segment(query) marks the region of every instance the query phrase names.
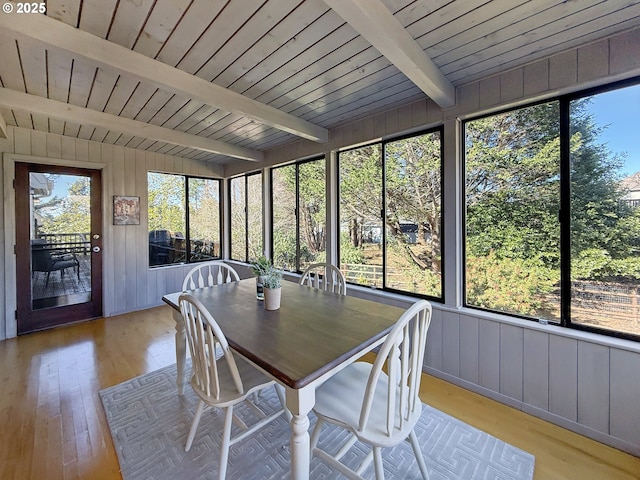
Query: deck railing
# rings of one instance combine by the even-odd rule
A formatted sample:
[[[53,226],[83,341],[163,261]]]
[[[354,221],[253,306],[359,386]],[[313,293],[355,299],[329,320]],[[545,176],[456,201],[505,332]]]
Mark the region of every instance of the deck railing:
[[[44,240],[47,248],[53,250],[57,253],[75,253],[81,255],[89,255],[91,246],[90,243],[90,233],[83,233],[73,232],[71,233],[41,233],[37,235],[37,238]]]

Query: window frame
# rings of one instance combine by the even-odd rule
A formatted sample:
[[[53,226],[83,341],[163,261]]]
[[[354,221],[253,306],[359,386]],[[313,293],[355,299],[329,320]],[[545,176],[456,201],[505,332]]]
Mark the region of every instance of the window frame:
[[[295,270],[292,270],[291,273],[301,274],[300,263],[300,254],[301,250],[300,239],[300,217],[299,213],[300,201],[300,166],[306,164],[319,161],[325,161],[325,185],[327,176],[326,161],[325,155],[319,155],[310,158],[278,165],[269,169],[269,183],[270,189],[269,193],[270,209],[270,228],[271,236],[269,256],[272,260],[274,257],[274,243],[273,239],[274,223],[274,184],[273,180],[274,172],[280,168],[295,166],[295,226],[296,245],[295,262]],[[325,187],[324,197],[325,205],[325,213],[327,210],[327,192]],[[325,253],[326,255],[328,245],[325,240]],[[325,229],[326,227],[326,219],[325,221]]]
[[[461,124],[462,133],[461,168],[463,173],[461,189],[462,195],[462,210],[461,214],[462,224],[462,254],[461,258],[462,274],[462,306],[473,310],[484,311],[539,323],[547,323],[570,329],[634,341],[640,341],[640,335],[612,329],[602,328],[582,323],[573,322],[571,316],[571,271],[572,261],[571,254],[572,242],[571,165],[570,139],[571,135],[571,102],[600,94],[635,86],[640,86],[640,77],[632,78],[537,101],[505,108],[486,114],[465,118]],[[468,304],[466,284],[467,274],[467,236],[466,163],[466,124],[473,121],[556,101],[558,102],[560,180],[559,185],[559,199],[560,211],[558,212],[559,228],[560,282],[560,322],[555,322],[549,319],[542,319]]]
[[[218,260],[222,258],[223,245],[222,232],[222,224],[223,220],[222,209],[222,191],[221,193],[223,179],[178,173],[149,170],[147,172],[147,199],[149,194],[148,182],[149,174],[171,175],[184,178],[184,192],[185,232],[184,236],[185,242],[185,261],[155,265],[148,265],[148,268],[157,269],[155,268],[169,267],[179,265],[200,263],[213,260]],[[189,189],[190,179],[194,179],[208,181],[216,181],[218,185],[218,238],[220,243],[218,255],[209,259],[193,260],[189,246],[191,241],[190,220],[189,195]],[[147,203],[147,215],[150,207]],[[147,261],[149,264],[149,257],[147,254]],[[147,245],[150,245],[148,238],[147,239]],[[147,231],[149,226],[147,221]]]
[[[381,182],[382,196],[380,221],[382,226],[381,230],[383,250],[382,255],[382,288],[374,286],[347,282],[348,284],[373,290],[379,290],[444,303],[445,277],[446,273],[445,262],[445,206],[443,201],[444,185],[444,124],[429,128],[372,142],[365,143],[339,150],[336,161],[335,180],[337,190],[336,213],[337,231],[340,232],[340,207],[341,203],[340,184],[340,157],[343,153],[374,145],[380,145],[381,165]],[[441,267],[440,290],[439,296],[411,292],[393,288],[387,286],[387,229],[386,225],[387,213],[386,177],[386,145],[392,143],[410,138],[418,137],[436,132],[440,134],[440,166],[439,170],[441,199],[440,204]],[[341,245],[340,236],[338,233],[336,248],[338,262],[341,260],[340,251]]]
[[[227,180],[227,197],[229,208],[229,259],[240,262],[248,263],[252,260],[249,257],[249,177],[260,176],[261,182],[261,192],[262,206],[261,204],[262,215],[264,218],[264,203],[263,199],[264,185],[264,177],[261,171],[254,171],[232,177]],[[244,259],[240,259],[232,257],[233,247],[232,222],[233,210],[231,181],[244,178],[244,234],[245,246]],[[265,237],[264,226],[264,222],[262,222],[261,234],[263,251],[264,249],[264,241]]]

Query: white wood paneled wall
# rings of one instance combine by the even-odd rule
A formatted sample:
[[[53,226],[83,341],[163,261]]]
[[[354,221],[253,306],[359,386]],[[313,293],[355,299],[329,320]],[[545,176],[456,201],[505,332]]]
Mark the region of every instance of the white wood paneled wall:
[[[554,326],[516,325],[465,313],[435,310],[434,319],[430,328],[425,366],[428,372],[499,401],[636,455],[640,454],[640,348],[632,342],[616,341],[600,344],[596,335],[573,335]]]
[[[189,159],[74,138],[9,126],[7,139],[0,139],[0,152],[4,153],[46,158],[50,161],[60,159],[61,163],[86,162],[106,165],[102,172],[103,192],[103,267],[104,315],[108,316],[141,309],[161,304],[161,295],[180,289],[183,277],[189,267],[181,266],[148,269],[147,188],[147,171],[155,171],[196,175],[219,178],[221,173],[219,166],[208,166],[204,163]],[[112,226],[112,199],[113,195],[139,196],[141,200],[141,225]],[[15,321],[8,315],[0,320],[0,340],[15,333]],[[5,285],[0,283],[0,311],[6,312]],[[1,251],[5,251],[4,235],[0,235]],[[0,209],[0,225],[4,225],[4,214]],[[0,189],[5,180],[0,177]],[[1,267],[5,269],[3,255]],[[2,195],[12,195],[11,191]],[[2,275],[0,282],[4,282]]]
[[[640,352],[640,346],[635,342],[614,339],[518,319],[510,319],[468,309],[452,309],[433,302],[433,318],[428,335],[424,370],[430,374],[604,443],[636,455],[640,456]],[[413,299],[351,286],[348,294],[407,308]]]

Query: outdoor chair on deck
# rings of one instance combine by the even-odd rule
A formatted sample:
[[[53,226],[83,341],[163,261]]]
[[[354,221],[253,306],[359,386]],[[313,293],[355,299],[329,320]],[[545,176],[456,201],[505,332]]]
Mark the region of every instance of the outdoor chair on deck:
[[[61,281],[64,281],[64,271],[68,268],[75,268],[78,279],[80,279],[80,266],[79,261],[74,253],[55,253],[49,246],[44,239],[31,239],[32,273],[39,272],[46,272],[46,276],[45,287],[48,286],[51,271],[60,271]]]
[[[410,442],[424,480],[429,479],[414,427],[421,415],[422,409],[419,392],[427,334],[431,319],[431,306],[429,302],[422,300],[414,304],[400,317],[382,345],[374,363],[356,362],[348,366],[329,379],[316,390],[316,402],[313,410],[317,417],[317,422],[311,437],[311,452],[333,466],[350,479],[362,479],[361,474],[370,464],[373,458],[376,480],[384,480],[384,471],[381,452],[383,447],[391,447],[405,440]],[[349,430],[352,434],[338,452],[331,454],[316,447],[325,421]],[[358,440],[371,446],[372,450],[356,470],[350,469],[340,460]],[[382,370],[386,363],[386,373]]]
[[[230,447],[268,424],[285,412],[284,395],[280,389],[275,388],[282,408],[268,415],[254,402],[249,401],[249,396],[271,386],[275,387],[275,382],[256,368],[241,356],[234,356],[222,331],[208,310],[192,295],[185,293],[179,297],[180,308],[184,320],[188,343],[192,361],[192,369],[191,386],[200,400],[186,441],[185,452],[190,450],[202,413],[206,407],[217,407],[225,410],[220,457],[219,480],[224,480],[226,473],[228,457]],[[251,427],[234,415],[234,406],[244,401],[259,418]],[[231,438],[232,422],[238,424],[244,431]],[[223,356],[218,359],[216,353],[216,345],[222,350]]]
[[[347,287],[346,281],[342,272],[336,267],[328,263],[315,263],[308,266],[300,279],[299,284],[304,285],[323,290],[346,295]]]

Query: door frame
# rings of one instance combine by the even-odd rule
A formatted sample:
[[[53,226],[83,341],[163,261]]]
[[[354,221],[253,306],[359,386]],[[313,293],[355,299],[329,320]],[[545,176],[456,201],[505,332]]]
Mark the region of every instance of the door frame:
[[[15,193],[14,185],[15,175],[15,163],[17,162],[103,170],[102,181],[104,187],[104,170],[107,164],[62,159],[10,153],[4,152],[3,157],[4,221],[4,289],[5,293],[4,304],[4,313],[5,325],[0,321],[0,340],[17,337],[17,325],[16,312],[17,306],[16,271],[16,263],[15,246],[16,242]],[[106,244],[105,232],[106,204],[105,197],[106,189],[102,187],[103,246]],[[105,284],[105,270],[103,267],[102,274],[103,289]],[[102,309],[104,313],[104,306],[105,296],[103,291]],[[105,263],[105,251],[103,247],[103,264]]]

